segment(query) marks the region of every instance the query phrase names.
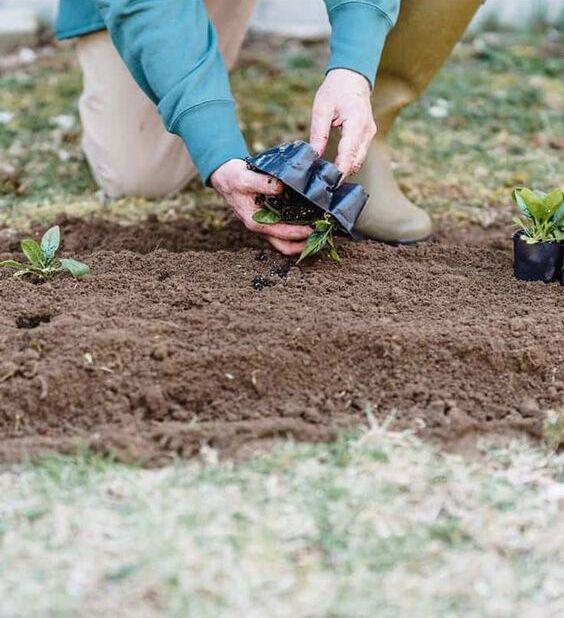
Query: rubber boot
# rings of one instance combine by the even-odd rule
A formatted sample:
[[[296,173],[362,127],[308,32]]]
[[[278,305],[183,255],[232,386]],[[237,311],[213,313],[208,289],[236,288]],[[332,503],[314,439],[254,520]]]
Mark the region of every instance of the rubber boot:
[[[441,67],[464,32],[483,0],[402,0],[399,21],[387,39],[377,80],[374,96],[374,111],[378,132],[362,170],[352,180],[363,184],[371,196],[357,223],[357,229],[369,238],[392,243],[412,243],[428,238],[432,231],[431,219],[426,212],[409,201],[398,186],[391,167],[391,157],[387,143],[389,133],[400,110],[418,97]]]

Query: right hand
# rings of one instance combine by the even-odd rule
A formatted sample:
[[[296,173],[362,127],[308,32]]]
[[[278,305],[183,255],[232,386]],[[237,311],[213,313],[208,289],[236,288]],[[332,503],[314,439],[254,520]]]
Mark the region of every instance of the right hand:
[[[260,224],[253,220],[253,213],[261,208],[255,204],[256,194],[277,195],[283,191],[283,185],[277,180],[272,177],[249,170],[246,163],[239,159],[232,159],[220,166],[212,175],[210,180],[213,187],[232,209],[248,230],[265,235],[268,241],[281,253],[288,256],[300,254],[305,246],[306,240],[313,230],[307,226],[279,223],[271,225]]]

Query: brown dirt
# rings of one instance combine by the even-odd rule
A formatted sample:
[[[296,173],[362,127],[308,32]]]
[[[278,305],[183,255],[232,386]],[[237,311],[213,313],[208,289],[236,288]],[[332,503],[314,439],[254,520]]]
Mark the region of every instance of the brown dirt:
[[[556,284],[519,283],[512,278],[510,242],[504,230],[473,228],[442,230],[434,243],[398,248],[375,243],[341,243],[343,266],[318,261],[299,268],[264,248],[234,223],[215,231],[187,221],[161,222],[154,218],[144,224],[125,228],[101,221],[62,220],[65,250],[91,264],[93,277],[79,283],[65,276],[43,285],[14,281],[6,271],[0,274],[0,456],[5,462],[52,449],[67,452],[83,447],[149,463],[163,463],[175,455],[192,456],[204,442],[230,455],[259,443],[287,436],[311,441],[332,439],[337,428],[365,422],[367,405],[379,419],[394,414],[400,427],[411,427],[424,435],[450,440],[473,431],[512,432],[519,430],[539,437],[544,411],[564,406],[563,288]],[[18,243],[3,241],[0,257],[14,256]],[[251,283],[259,275],[268,283],[259,291]]]

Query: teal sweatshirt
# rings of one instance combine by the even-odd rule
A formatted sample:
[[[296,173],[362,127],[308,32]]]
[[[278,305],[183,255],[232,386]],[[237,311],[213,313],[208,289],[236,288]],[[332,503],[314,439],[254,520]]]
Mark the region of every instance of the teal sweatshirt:
[[[234,158],[244,159],[249,153],[238,125],[235,106],[225,65],[219,49],[217,35],[209,19],[203,0],[60,0],[60,8],[56,27],[58,39],[72,38],[107,28],[114,44],[137,83],[156,104],[167,130],[178,135],[183,139],[204,182],[208,182],[212,173],[225,162]],[[387,34],[398,18],[400,0],[325,0],[332,29],[330,59],[326,69],[347,68],[362,74],[373,84]]]

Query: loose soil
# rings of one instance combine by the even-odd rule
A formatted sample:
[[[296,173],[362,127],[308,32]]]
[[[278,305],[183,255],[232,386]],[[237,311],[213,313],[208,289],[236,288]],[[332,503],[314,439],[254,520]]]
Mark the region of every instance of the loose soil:
[[[150,464],[161,464],[176,456],[193,456],[205,443],[231,456],[260,443],[287,437],[312,441],[332,439],[339,428],[364,424],[368,408],[381,420],[393,414],[397,425],[446,441],[475,432],[524,432],[539,437],[545,411],[564,406],[564,294],[561,285],[517,282],[512,275],[511,238],[506,229],[467,227],[439,231],[437,240],[416,246],[394,247],[372,242],[340,242],[343,266],[318,260],[298,266],[265,248],[261,239],[247,235],[234,221],[216,231],[190,221],[160,222],[154,217],[141,225],[122,227],[103,221],[61,220],[65,251],[91,265],[92,277],[79,283],[66,275],[43,285],[13,280],[8,271],[0,274],[0,458],[7,462],[51,450],[70,452],[83,447]],[[1,259],[17,256],[17,239],[3,234]]]

